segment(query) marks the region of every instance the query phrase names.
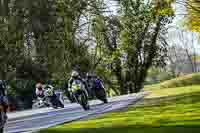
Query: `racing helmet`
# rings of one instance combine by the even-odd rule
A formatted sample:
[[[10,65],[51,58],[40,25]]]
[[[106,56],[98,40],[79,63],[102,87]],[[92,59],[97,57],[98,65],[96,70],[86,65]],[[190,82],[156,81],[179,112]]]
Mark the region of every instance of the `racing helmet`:
[[[73,71],[71,75],[71,77],[76,78],[80,75],[79,74],[77,71]]]

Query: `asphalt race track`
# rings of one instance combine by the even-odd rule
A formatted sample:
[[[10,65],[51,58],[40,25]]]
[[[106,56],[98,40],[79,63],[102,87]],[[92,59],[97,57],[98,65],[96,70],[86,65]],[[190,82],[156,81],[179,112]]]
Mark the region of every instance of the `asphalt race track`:
[[[6,125],[5,129],[5,133],[24,133],[33,132],[53,126],[67,122],[71,122],[77,120],[84,119],[97,116],[107,112],[109,112],[121,109],[126,107],[129,105],[134,104],[139,100],[143,98],[146,93],[144,92],[140,92],[142,93],[127,95],[117,97],[109,98],[109,102],[108,104],[104,104],[100,101],[98,100],[90,101],[91,109],[88,111],[84,111],[81,106],[75,103],[76,104],[69,104],[69,103],[65,105],[65,108],[61,109],[45,108],[33,110],[29,110],[20,112],[10,113],[8,115],[9,119]]]

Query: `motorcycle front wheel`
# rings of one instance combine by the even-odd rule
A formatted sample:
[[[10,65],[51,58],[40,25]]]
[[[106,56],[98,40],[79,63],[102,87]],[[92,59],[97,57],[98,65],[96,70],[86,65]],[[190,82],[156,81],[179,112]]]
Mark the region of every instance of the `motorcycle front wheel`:
[[[87,96],[83,93],[81,96],[81,100],[83,100],[81,102],[83,103],[81,104],[84,110],[89,110],[90,108],[87,98]]]

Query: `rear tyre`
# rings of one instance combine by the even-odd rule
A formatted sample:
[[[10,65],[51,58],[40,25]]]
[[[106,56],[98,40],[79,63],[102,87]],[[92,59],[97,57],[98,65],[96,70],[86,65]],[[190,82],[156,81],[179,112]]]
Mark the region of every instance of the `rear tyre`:
[[[58,104],[59,104],[56,98],[57,97],[51,97],[50,100],[50,102],[53,108],[56,109],[58,108]]]
[[[90,108],[89,104],[86,104],[82,105],[83,109],[87,111],[88,110],[90,110]]]
[[[108,101],[105,90],[104,91],[103,87],[99,94],[99,99],[105,103],[105,104],[109,102]]]

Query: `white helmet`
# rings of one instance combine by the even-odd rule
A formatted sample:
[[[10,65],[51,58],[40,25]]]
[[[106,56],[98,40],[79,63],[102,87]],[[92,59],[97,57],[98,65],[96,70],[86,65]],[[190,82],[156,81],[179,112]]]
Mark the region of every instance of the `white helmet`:
[[[73,71],[71,75],[73,77],[78,77],[79,75],[79,73],[77,71]]]

